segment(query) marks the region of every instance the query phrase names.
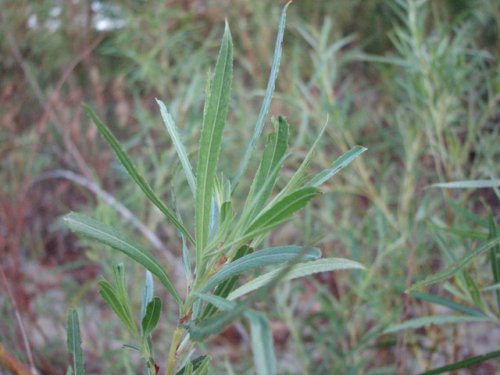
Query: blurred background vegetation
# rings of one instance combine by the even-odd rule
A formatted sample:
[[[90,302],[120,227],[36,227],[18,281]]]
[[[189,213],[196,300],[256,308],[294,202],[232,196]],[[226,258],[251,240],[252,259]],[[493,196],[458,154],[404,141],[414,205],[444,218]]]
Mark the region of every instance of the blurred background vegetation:
[[[289,9],[282,64],[270,115],[285,114],[292,126],[292,155],[288,165],[299,163],[328,117],[330,122],[314,165],[319,170],[355,143],[369,150],[328,187],[322,205],[304,211],[301,218],[278,229],[269,241],[274,245],[285,243],[317,243],[328,256],[344,256],[362,262],[369,271],[322,274],[306,281],[286,284],[262,309],[270,313],[280,371],[293,374],[370,374],[413,373],[499,348],[499,325],[486,324],[430,326],[396,335],[381,334],[388,324],[444,311],[445,307],[402,293],[417,278],[442,268],[453,255],[459,257],[488,234],[467,212],[485,220],[500,215],[498,189],[456,190],[424,189],[434,182],[498,178],[500,170],[500,86],[498,58],[500,50],[500,4],[493,0],[375,0],[295,1]],[[282,1],[223,0],[117,1],[2,0],[0,13],[0,180],[0,249],[3,291],[0,297],[0,344],[21,363],[33,362],[42,374],[61,374],[67,366],[64,325],[69,307],[80,309],[87,374],[135,374],[138,359],[120,347],[124,335],[98,296],[95,283],[101,274],[108,274],[117,254],[97,251],[58,226],[57,218],[71,210],[88,211],[101,220],[131,230],[175,271],[181,247],[173,231],[131,183],[126,174],[83,113],[81,101],[90,102],[119,136],[157,192],[174,200],[179,209],[190,212],[187,183],[178,176],[179,164],[162,123],[154,97],[166,101],[192,154],[196,156],[207,70],[214,64],[225,18],[230,23],[235,45],[233,99],[221,157],[225,174],[234,175],[243,146],[255,122],[270,68],[275,37]],[[215,373],[251,373],[251,357],[245,328],[237,323],[209,342]],[[488,265],[478,258],[467,274],[479,289],[492,283]],[[165,350],[175,313],[162,318],[157,348]],[[493,305],[495,293],[487,293],[478,301],[470,290],[462,292],[470,306]],[[455,301],[460,279],[431,290],[435,293]],[[470,374],[493,374],[498,362],[490,361],[475,367]],[[131,285],[141,284],[144,275],[127,262]],[[140,288],[131,291],[139,304]]]

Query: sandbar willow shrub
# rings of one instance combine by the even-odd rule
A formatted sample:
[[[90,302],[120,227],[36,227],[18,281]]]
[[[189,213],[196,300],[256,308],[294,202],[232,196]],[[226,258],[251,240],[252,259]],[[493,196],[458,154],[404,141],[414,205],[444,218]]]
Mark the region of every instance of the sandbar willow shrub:
[[[184,295],[176,288],[174,282],[154,255],[118,231],[82,214],[72,213],[63,218],[68,227],[77,234],[90,238],[124,254],[148,270],[142,301],[138,325],[128,295],[123,264],[114,265],[114,283],[103,279],[99,284],[99,291],[136,343],[126,346],[141,353],[149,375],[158,373],[159,367],[153,353],[152,333],[160,319],[162,302],[159,297],[153,296],[153,274],[178,304],[178,325],[174,328],[164,374],[204,374],[208,369],[210,357],[206,354],[191,359],[194,346],[241,317],[247,319],[250,326],[255,367],[258,374],[276,374],[272,334],[265,316],[251,308],[254,302],[263,299],[279,280],[297,278],[315,273],[343,269],[364,268],[360,263],[340,258],[322,258],[320,249],[307,246],[281,246],[262,249],[260,245],[267,234],[321,194],[320,186],[365,151],[364,147],[356,146],[334,161],[331,166],[315,175],[309,175],[308,169],[324,129],[320,133],[294,174],[281,190],[273,195],[281,168],[287,156],[289,125],[286,119],[280,116],[274,120],[274,131],[269,135],[257,170],[250,187],[240,186],[249,191],[240,211],[236,212],[233,197],[252,157],[257,155],[255,148],[263,129],[279,69],[286,11],[286,6],[281,15],[270,77],[258,118],[237,172],[232,180],[216,172],[224,128],[229,107],[232,80],[233,48],[230,30],[226,25],[214,73],[208,78],[196,173],[192,166],[173,119],[163,102],[158,101],[162,117],[175,147],[192,194],[195,211],[193,235],[179,215],[165,204],[153,191],[109,129],[86,104],[85,110],[114,151],[132,179],[149,199],[177,229],[183,245],[183,262],[189,283]],[[77,313],[72,311],[68,323],[68,345],[74,359],[72,370],[79,375],[84,372]],[[265,272],[239,286],[239,276],[265,266],[274,266],[273,270]]]

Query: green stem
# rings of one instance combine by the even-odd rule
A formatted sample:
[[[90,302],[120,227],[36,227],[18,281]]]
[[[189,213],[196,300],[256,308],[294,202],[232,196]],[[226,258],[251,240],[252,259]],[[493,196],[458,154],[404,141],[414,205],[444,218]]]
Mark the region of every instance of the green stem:
[[[180,341],[184,330],[180,327],[176,327],[173,336],[166,365],[165,375],[174,375],[175,373],[176,366],[177,362],[177,349]]]

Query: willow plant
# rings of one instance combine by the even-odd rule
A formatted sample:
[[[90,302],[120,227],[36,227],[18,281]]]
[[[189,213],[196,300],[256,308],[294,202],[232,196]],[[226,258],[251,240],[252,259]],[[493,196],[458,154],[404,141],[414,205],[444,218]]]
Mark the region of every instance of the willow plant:
[[[183,262],[189,282],[187,291],[181,293],[170,276],[154,255],[118,231],[82,214],[72,212],[64,218],[70,229],[80,235],[90,238],[124,254],[147,270],[147,274],[138,325],[128,296],[123,265],[114,265],[114,283],[103,280],[98,284],[100,293],[136,342],[127,348],[139,351],[144,359],[149,374],[157,374],[160,370],[154,355],[151,335],[161,316],[161,299],[153,296],[153,275],[165,288],[178,305],[178,324],[173,330],[170,348],[163,371],[167,374],[204,374],[208,369],[210,357],[206,354],[191,359],[194,346],[238,319],[245,318],[249,322],[255,366],[258,374],[276,374],[272,334],[265,316],[251,308],[254,302],[265,297],[280,280],[297,278],[315,273],[343,269],[364,268],[360,263],[340,258],[321,258],[320,248],[296,245],[261,248],[262,242],[271,231],[291,218],[294,214],[321,194],[320,186],[365,151],[363,147],[355,146],[332,163],[330,167],[314,175],[308,171],[326,124],[297,169],[282,189],[276,192],[276,184],[283,164],[287,156],[289,127],[287,120],[280,116],[273,120],[274,130],[268,137],[256,172],[250,186],[244,186],[243,180],[263,130],[278,74],[285,23],[286,5],[281,14],[271,71],[262,105],[254,129],[234,178],[229,179],[218,173],[218,162],[223,134],[229,107],[233,65],[233,47],[230,29],[226,24],[215,68],[208,80],[196,172],[193,168],[174,121],[163,102],[158,100],[161,115],[174,145],[193,198],[194,212],[194,235],[175,210],[166,205],[147,183],[112,133],[88,105],[84,105],[86,112],[115,153],[134,182],[177,230],[183,245]],[[234,193],[240,188],[248,193],[240,211],[235,210]],[[82,353],[77,349],[79,333],[72,327],[71,353]],[[252,279],[252,271],[268,266],[275,267]],[[83,372],[82,361],[75,361],[74,372]],[[240,285],[239,276],[245,273],[248,281]],[[73,326],[77,317],[70,315]]]

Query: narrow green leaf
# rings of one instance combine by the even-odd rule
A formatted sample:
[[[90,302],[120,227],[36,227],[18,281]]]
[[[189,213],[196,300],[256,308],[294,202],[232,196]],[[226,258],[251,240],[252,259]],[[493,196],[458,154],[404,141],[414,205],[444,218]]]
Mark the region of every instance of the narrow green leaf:
[[[500,290],[500,283],[496,283],[496,284],[491,285],[487,287],[482,288],[481,290],[484,291],[495,291]]]
[[[193,321],[189,322],[186,327],[190,334],[191,339],[194,341],[201,341],[211,335],[219,332],[225,327],[244,313],[248,308],[248,302],[244,302],[236,305],[233,309],[214,315],[214,316],[204,320],[197,324]]]
[[[159,297],[154,297],[147,306],[146,313],[141,323],[142,329],[142,334],[144,338],[149,336],[156,326],[159,320],[161,311],[161,301]]]
[[[278,75],[281,58],[282,49],[281,47],[285,30],[286,18],[286,11],[290,3],[289,1],[284,7],[281,13],[275,45],[274,53],[270,75],[268,81],[266,90],[256,123],[251,137],[246,147],[244,155],[237,172],[233,180],[233,189],[235,189],[239,181],[246,171],[252,154],[253,154],[258,140],[262,132],[265,122],[275,87],[275,83]]]
[[[500,246],[496,245],[490,249],[490,260],[494,283],[500,283]],[[489,238],[491,239],[497,236],[497,228],[494,220],[492,216],[490,216],[489,223]],[[500,310],[500,290],[496,290],[497,305]]]
[[[177,128],[173,119],[164,103],[160,100],[156,99],[157,102],[160,108],[161,115],[168,132],[171,138],[179,158],[185,174],[190,188],[194,197],[196,194],[196,181],[191,164],[188,158],[187,153],[178,133]]]
[[[450,199],[446,201],[453,209],[459,213],[462,217],[467,219],[471,221],[484,228],[488,228],[488,221],[468,210],[462,207],[457,201]]]
[[[154,283],[151,272],[147,270],[146,269],[145,280],[145,284],[143,290],[141,302],[141,306],[140,317],[141,321],[143,319],[146,313],[146,310],[147,306],[153,298],[154,290]]]
[[[232,277],[227,279],[219,284],[214,291],[214,295],[224,298],[226,298],[229,294],[234,288],[239,279],[238,275]],[[232,261],[234,261],[243,257],[250,253],[253,250],[248,246],[244,245],[238,249]],[[218,309],[214,306],[209,304],[205,309],[201,315],[201,319],[205,319],[213,315]]]
[[[164,269],[152,254],[130,240],[121,235],[118,231],[84,215],[76,213],[72,213],[64,217],[64,221],[72,231],[95,240],[123,253],[135,261],[143,266],[158,278],[179,304],[183,301]]]
[[[203,125],[201,135],[197,169],[196,214],[196,265],[200,266],[204,249],[207,244],[209,236],[210,214],[216,170],[221,146],[222,135],[229,106],[232,78],[232,62],[233,56],[231,35],[227,22],[226,25],[211,87],[205,102]]]
[[[210,360],[210,357],[205,355],[201,356],[200,356],[189,362],[193,372],[197,370],[198,370],[198,368],[206,362]],[[178,375],[187,375],[185,371],[185,367],[184,367],[175,374]]]
[[[279,115],[276,131],[269,135],[267,143],[263,153],[262,159],[249,193],[247,201],[246,207],[250,207],[250,212],[255,213],[261,211],[271,194],[277,179],[281,165],[284,161],[284,157],[288,147],[289,125],[285,118]],[[255,216],[251,214],[250,217]]]
[[[249,233],[257,230],[262,227],[270,228],[281,223],[307,204],[311,200],[321,192],[316,188],[314,187],[305,187],[290,194],[277,201],[253,220],[246,232]]]
[[[203,301],[207,302],[222,311],[228,311],[235,308],[236,307],[236,303],[228,300],[222,297],[211,294],[194,292],[194,296],[195,295]]]
[[[83,106],[86,113],[96,126],[101,134],[112,148],[120,161],[130,176],[141,189],[146,196],[177,228],[181,232],[193,243],[195,243],[191,235],[181,222],[165,204],[161,200],[154,192],[150,186],[138,171],[129,158],[127,154],[118,141],[109,129],[92,110],[90,106],[84,103]]]
[[[256,371],[258,375],[273,375],[277,374],[276,364],[276,360],[274,352],[273,338],[271,330],[267,320],[262,314],[253,312],[247,312],[245,315],[250,322],[251,332],[251,337],[252,349]]]
[[[261,250],[254,252],[225,265],[205,283],[201,291],[204,292],[208,291],[222,282],[241,273],[265,266],[284,263],[292,261],[301,256],[300,261],[308,261],[318,259],[321,255],[321,251],[317,248],[306,248],[299,246],[282,246],[280,247],[274,247]]]
[[[460,315],[436,315],[432,316],[427,316],[408,320],[399,324],[392,325],[382,332],[386,334],[399,332],[405,330],[412,329],[416,329],[427,326],[432,325],[455,324],[461,323],[476,322],[484,322],[491,321],[491,319],[485,316],[479,317],[480,316]]]
[[[500,187],[500,179],[492,179],[490,180],[471,180],[457,181],[442,183],[437,183],[427,186],[430,187],[436,187],[444,189],[470,189],[491,188]]]
[[[445,373],[469,367],[488,360],[500,357],[500,351],[494,351],[489,353],[481,355],[470,357],[464,360],[460,361],[441,367],[421,373],[420,375],[433,375]]]
[[[324,170],[319,173],[310,181],[309,185],[314,187],[318,187],[320,186],[341,170],[348,165],[364,152],[367,150],[365,147],[359,146],[355,146],[335,160],[330,167]]]
[[[413,291],[409,293],[413,297],[426,301],[430,303],[441,305],[456,311],[464,313],[469,315],[474,316],[484,317],[485,315],[481,312],[477,310],[457,303],[446,298],[427,293],[422,292],[418,291]]]
[[[282,196],[286,195],[293,191],[294,191],[300,187],[303,183],[305,179],[306,174],[316,152],[318,146],[322,138],[327,126],[328,122],[327,121],[320,131],[316,139],[310,148],[299,167],[295,172],[284,188],[280,192],[277,197],[278,200]]]
[[[121,299],[119,294],[117,290],[106,280],[102,280],[98,282],[99,288],[99,293],[104,300],[126,327],[133,336],[136,337],[138,336],[137,328],[133,319],[131,315],[130,310],[124,303]]]
[[[459,272],[477,256],[487,251],[491,248],[500,243],[500,235],[483,244],[474,250],[469,252],[462,258],[452,264],[442,271],[430,276],[423,280],[416,283],[409,288],[408,291],[412,291],[435,283],[441,281],[445,280],[451,277]]]
[[[68,316],[67,329],[67,347],[70,354],[72,354],[73,366],[73,371],[69,372],[77,375],[84,375],[85,372],[84,369],[83,352],[81,346],[81,338],[78,314],[76,310],[71,310]]]
[[[365,267],[359,263],[351,260],[340,258],[327,258],[311,261],[306,263],[298,264],[285,275],[284,280],[290,280],[311,275],[316,273],[347,269],[365,269]],[[228,300],[233,300],[238,298],[262,287],[266,285],[277,276],[281,269],[275,269],[260,276],[250,281],[236,289],[228,295]]]

